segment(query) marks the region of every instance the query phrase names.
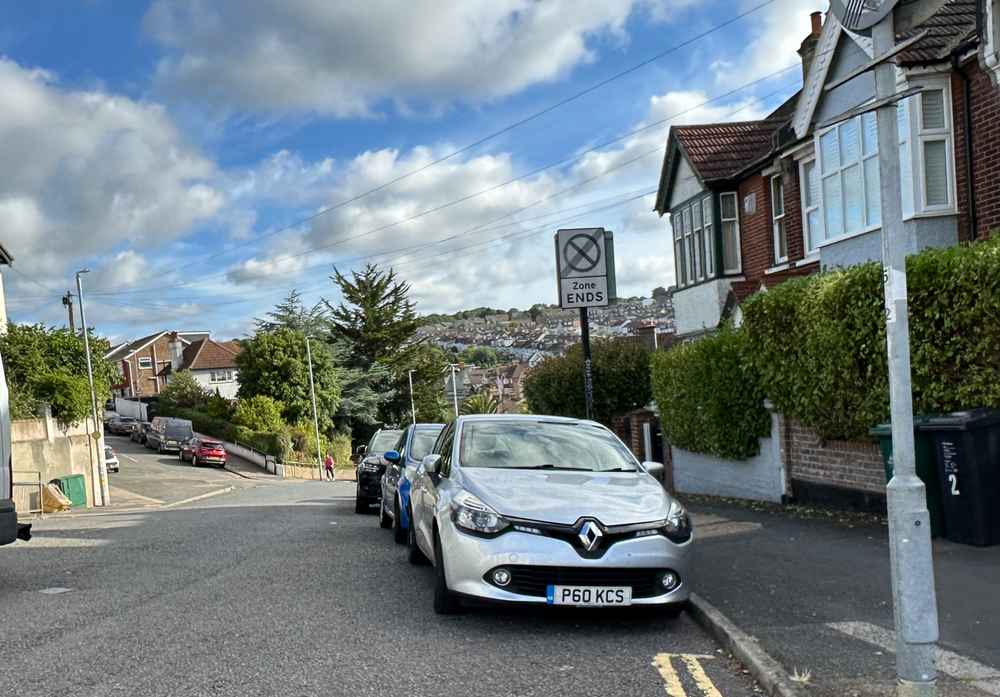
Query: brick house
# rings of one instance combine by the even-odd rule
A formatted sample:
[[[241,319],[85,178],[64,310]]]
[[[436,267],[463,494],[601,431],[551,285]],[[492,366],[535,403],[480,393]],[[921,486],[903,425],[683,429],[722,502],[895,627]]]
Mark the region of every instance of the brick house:
[[[876,120],[874,112],[831,124],[835,117],[874,100],[874,77],[867,72],[830,91],[824,88],[872,60],[872,40],[844,30],[834,16],[815,13],[810,34],[802,44],[803,86],[800,92],[764,119],[751,122],[673,127],[668,138],[655,211],[670,217],[677,289],[674,295],[677,334],[690,339],[715,328],[728,316],[739,322],[739,305],[747,296],[794,276],[881,259],[880,193]],[[914,0],[895,9],[900,42],[925,30],[928,34],[897,56],[897,90],[920,86],[921,92],[897,103],[904,219],[909,253],[989,236],[1000,222],[1000,0]],[[796,423],[779,419],[776,436],[792,494],[803,499],[849,498],[860,504],[885,495],[880,453],[871,443],[824,442]]]
[[[122,378],[120,383],[112,387],[114,395],[129,398],[153,397],[159,394],[167,382],[167,376],[171,368],[173,355],[171,347],[172,335],[176,334],[183,346],[187,346],[197,340],[210,337],[208,331],[191,332],[173,332],[165,330],[114,347],[104,356],[105,360],[119,365]]]

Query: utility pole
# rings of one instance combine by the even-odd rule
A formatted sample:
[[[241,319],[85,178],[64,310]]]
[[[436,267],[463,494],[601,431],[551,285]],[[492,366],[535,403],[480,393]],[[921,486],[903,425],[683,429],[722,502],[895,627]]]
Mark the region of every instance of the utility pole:
[[[874,109],[877,119],[879,171],[881,190],[882,256],[894,471],[887,488],[891,570],[896,632],[897,696],[902,697],[933,697],[937,694],[935,658],[939,632],[929,516],[923,482],[916,476],[906,266],[906,232],[903,226],[897,104],[901,99],[921,94],[919,85],[897,94],[895,65],[889,59],[927,34],[926,30],[897,45],[894,10],[899,0],[831,0],[831,11],[846,29],[872,36],[874,60],[826,86],[827,92],[873,69],[875,76],[875,102],[831,120],[840,121]]]
[[[310,386],[314,425],[317,450],[317,460],[318,472],[320,481],[323,481],[323,472],[320,431],[318,421],[318,412],[315,388],[312,358],[310,340],[310,336],[306,335],[305,340],[306,344]]]
[[[94,429],[88,439],[92,448],[91,453],[96,452],[96,458],[92,458],[93,498],[95,507],[108,505],[110,497],[105,464],[102,450],[100,446],[100,423],[98,419],[96,394],[94,384],[92,364],[89,343],[89,333],[86,319],[81,276],[91,271],[85,268],[76,273],[77,294],[80,304],[81,319],[91,401],[91,407]]]
[[[68,290],[62,299],[62,304],[68,309],[68,324],[71,334],[75,334],[75,320],[73,306],[74,302],[72,292]]]
[[[453,395],[455,415],[456,419],[459,417],[459,408],[457,386],[456,368],[456,364],[450,364],[451,371],[452,375],[452,379]]]
[[[923,482],[916,477],[907,291],[905,232],[903,224],[896,105],[891,103],[877,109],[882,215],[882,242],[894,473],[887,487],[892,581],[896,622],[898,693],[901,697],[931,697],[937,693],[935,660],[938,623],[929,516]],[[876,57],[891,52],[895,46],[894,16],[892,11],[873,28],[874,52]],[[887,99],[896,93],[895,66],[884,60],[875,67],[876,99]]]
[[[413,381],[412,376],[415,371],[411,369],[408,372],[409,388],[410,392],[411,412],[412,422],[415,426],[416,423],[415,406],[413,385]]]

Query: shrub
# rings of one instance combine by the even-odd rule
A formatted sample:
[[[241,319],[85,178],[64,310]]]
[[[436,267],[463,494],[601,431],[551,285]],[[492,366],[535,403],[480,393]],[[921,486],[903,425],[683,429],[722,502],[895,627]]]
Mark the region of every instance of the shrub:
[[[683,449],[730,459],[745,459],[759,454],[759,438],[769,435],[770,419],[763,405],[764,396],[759,377],[751,364],[745,360],[746,338],[741,332],[723,328],[719,333],[700,340],[655,353],[652,359],[652,389],[660,410],[660,419],[664,434],[672,444]]]
[[[869,264],[788,282],[750,299],[744,306],[744,328],[748,341],[748,361],[760,375],[767,394],[781,412],[802,422],[827,439],[864,439],[870,427],[889,418],[889,398],[882,274],[879,264]],[[1000,408],[1000,320],[1000,239],[976,244],[926,251],[908,258],[908,284],[914,412],[937,413],[983,406]]]
[[[195,409],[203,406],[209,401],[210,393],[195,378],[189,371],[185,370],[171,375],[168,383],[160,393],[160,404],[178,408]]]
[[[217,394],[212,394],[205,406],[206,413],[213,418],[228,421],[232,420],[234,405],[234,400],[227,399]]]
[[[646,406],[652,398],[649,367],[650,352],[635,340],[595,340],[592,349],[592,364],[595,420],[610,426],[612,418]],[[582,347],[574,346],[564,356],[547,358],[525,378],[524,391],[529,408],[533,413],[575,417],[584,417],[585,411]]]
[[[237,401],[233,414],[232,420],[235,425],[243,426],[254,431],[263,432],[278,432],[284,430],[285,425],[282,419],[283,405],[271,397],[264,395],[256,395],[252,397],[242,398]]]
[[[54,370],[32,380],[31,391],[37,400],[50,405],[53,418],[64,428],[82,421],[91,414],[92,409],[89,384],[87,378],[71,374],[64,370]]]

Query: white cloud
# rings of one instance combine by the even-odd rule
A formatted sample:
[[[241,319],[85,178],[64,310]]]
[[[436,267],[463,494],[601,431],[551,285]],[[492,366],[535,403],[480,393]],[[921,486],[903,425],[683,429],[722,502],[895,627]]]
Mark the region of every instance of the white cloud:
[[[649,20],[666,20],[678,8],[693,4],[693,0],[608,0],[582,3],[571,0],[465,0],[458,2],[435,0],[340,2],[325,0],[219,0],[208,4],[199,0],[155,0],[145,19],[146,30],[169,51],[158,67],[158,81],[166,89],[225,106],[275,112],[308,111],[340,117],[370,116],[386,103],[395,103],[405,112],[408,103],[479,102],[513,94],[529,86],[558,79],[575,66],[594,60],[590,41],[599,34],[624,42],[626,20],[641,7]]]
[[[4,245],[13,254],[20,270],[47,286],[62,287],[68,279],[70,265],[125,245],[135,248],[160,246],[190,231],[192,227],[215,213],[223,204],[223,195],[208,182],[217,174],[212,163],[188,146],[161,107],[97,91],[62,90],[49,72],[28,69],[0,57],[0,91],[4,96],[4,107],[0,112],[0,152],[4,153],[4,167],[0,168],[0,223]],[[13,275],[11,294],[32,287],[31,295],[38,295],[38,286],[27,286]],[[134,265],[139,256],[122,260]]]

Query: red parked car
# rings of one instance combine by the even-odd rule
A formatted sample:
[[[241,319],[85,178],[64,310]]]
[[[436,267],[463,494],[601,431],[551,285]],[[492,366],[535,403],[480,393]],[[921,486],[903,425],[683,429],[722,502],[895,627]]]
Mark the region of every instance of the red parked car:
[[[226,466],[227,454],[221,442],[194,438],[184,443],[179,452],[179,459],[183,461],[190,461],[194,467],[203,464],[211,464],[220,467]]]

